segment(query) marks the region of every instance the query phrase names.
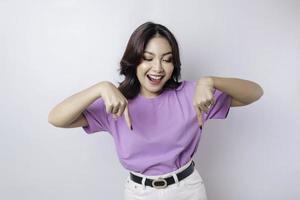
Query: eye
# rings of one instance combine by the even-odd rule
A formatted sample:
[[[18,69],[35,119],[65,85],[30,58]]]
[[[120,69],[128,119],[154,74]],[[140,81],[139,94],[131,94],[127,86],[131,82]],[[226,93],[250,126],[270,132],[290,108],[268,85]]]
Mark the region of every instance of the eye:
[[[162,60],[169,63],[172,62],[172,57],[168,58],[170,59]],[[143,57],[143,60],[150,61],[152,61],[152,58],[148,58],[148,59],[145,57]]]
[[[168,58],[170,59],[164,60],[165,61],[169,63],[172,62],[172,58]]]
[[[152,58],[148,59],[145,57],[142,58],[147,61],[151,61],[153,59],[150,59]]]

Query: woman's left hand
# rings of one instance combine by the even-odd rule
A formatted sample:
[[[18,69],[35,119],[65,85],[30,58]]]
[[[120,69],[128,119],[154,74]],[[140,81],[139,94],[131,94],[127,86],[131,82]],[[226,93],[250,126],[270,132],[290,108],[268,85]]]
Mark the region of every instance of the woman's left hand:
[[[214,103],[215,101],[213,97],[214,86],[213,79],[209,77],[201,77],[197,82],[197,83],[193,100],[193,106],[195,107],[197,114],[197,116],[199,123],[201,130],[203,126],[202,113],[202,112],[206,112],[207,113],[209,109]]]

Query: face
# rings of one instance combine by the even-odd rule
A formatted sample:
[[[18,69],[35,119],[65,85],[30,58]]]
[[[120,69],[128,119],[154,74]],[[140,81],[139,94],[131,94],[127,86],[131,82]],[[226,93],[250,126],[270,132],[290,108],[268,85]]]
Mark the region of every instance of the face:
[[[172,62],[172,50],[168,40],[162,37],[155,37],[150,39],[145,48],[142,61],[137,67],[137,77],[139,81],[141,86],[140,90],[140,94],[145,97],[150,98],[154,97],[160,94],[161,90],[166,82],[171,78],[172,73],[174,69],[174,66]]]

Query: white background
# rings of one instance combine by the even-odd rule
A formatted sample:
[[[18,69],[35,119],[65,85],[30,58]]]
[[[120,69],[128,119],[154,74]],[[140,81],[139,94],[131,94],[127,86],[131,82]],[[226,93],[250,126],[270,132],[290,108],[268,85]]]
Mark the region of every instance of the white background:
[[[1,108],[0,117],[1,125],[0,156],[0,199],[15,200],[76,200],[123,199],[123,184],[128,173],[119,163],[112,137],[104,131],[88,136],[81,128],[69,129],[57,128],[48,123],[47,118],[49,111],[62,100],[100,81],[107,80],[116,84],[125,78],[118,75],[117,69],[129,38],[135,28],[146,21],[151,21],[165,25],[173,32],[179,43],[182,62],[182,80],[194,80],[206,75],[240,78],[255,81],[264,88],[264,96],[258,101],[246,106],[231,108],[227,120],[212,120],[206,123],[195,159],[197,168],[204,180],[209,200],[283,200],[299,200],[300,170],[299,147],[300,139],[298,127],[300,120],[299,112],[300,86],[299,72],[300,38],[300,1],[285,0],[269,1],[263,0],[241,1],[236,0],[148,1],[136,1],[50,0],[41,1],[31,0],[0,0],[0,76]]]

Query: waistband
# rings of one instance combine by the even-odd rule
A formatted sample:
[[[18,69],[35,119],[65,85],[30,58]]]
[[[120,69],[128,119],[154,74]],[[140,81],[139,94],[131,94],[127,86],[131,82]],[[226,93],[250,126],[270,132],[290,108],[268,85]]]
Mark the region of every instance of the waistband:
[[[169,172],[164,174],[156,175],[147,175],[136,172],[130,171],[131,173],[141,177],[143,177],[151,179],[156,179],[160,177],[165,178],[165,177],[169,177],[171,174],[172,176],[184,170],[191,164],[193,160],[192,159],[185,164],[176,170],[174,171]]]

